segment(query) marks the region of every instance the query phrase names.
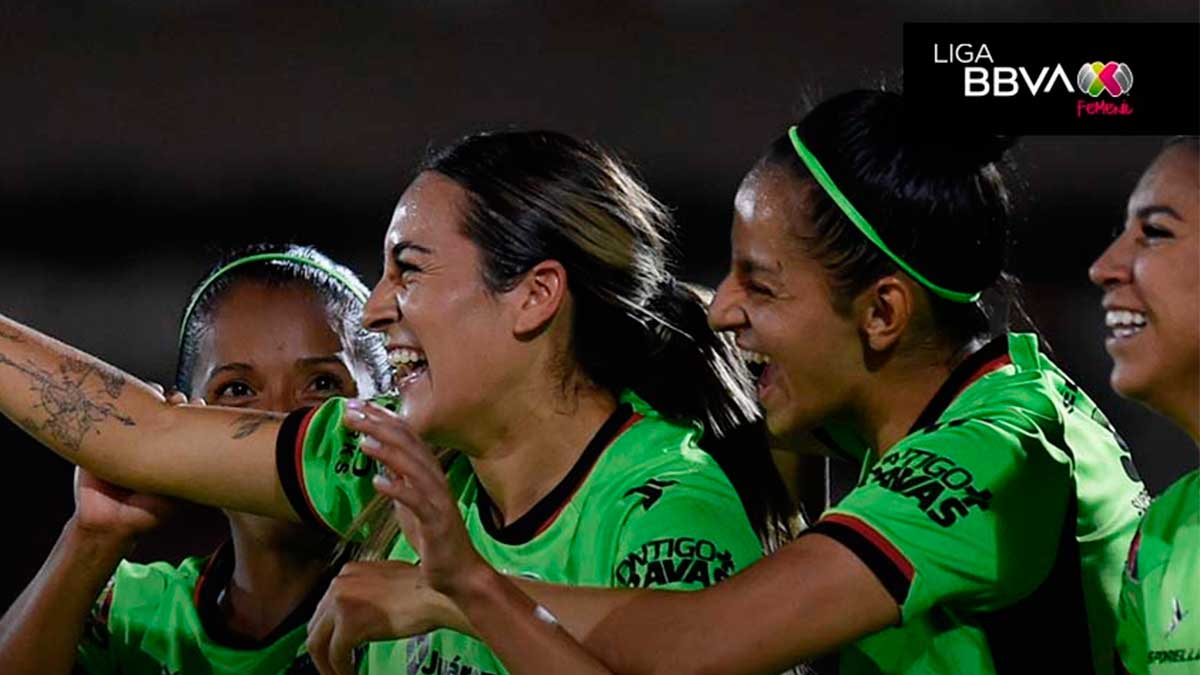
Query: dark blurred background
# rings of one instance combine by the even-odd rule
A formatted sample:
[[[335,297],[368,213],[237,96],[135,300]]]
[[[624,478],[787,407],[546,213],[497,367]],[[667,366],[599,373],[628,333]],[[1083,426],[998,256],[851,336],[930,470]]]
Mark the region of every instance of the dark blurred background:
[[[119,365],[139,377],[166,383],[172,379],[177,323],[187,292],[220,251],[236,243],[288,239],[317,245],[373,281],[380,271],[381,237],[392,207],[424,150],[468,132],[497,127],[549,127],[590,137],[616,148],[639,166],[654,192],[675,209],[682,228],[685,277],[713,283],[724,271],[732,197],[741,177],[767,143],[802,113],[804,102],[865,84],[898,83],[904,21],[1198,21],[1195,0],[1148,3],[1142,1],[980,2],[914,0],[904,3],[669,0],[528,3],[517,6],[497,1],[239,3],[221,0],[143,0],[43,3],[6,0],[0,12],[0,311]],[[1065,366],[1109,414],[1129,441],[1152,494],[1197,462],[1196,448],[1173,426],[1109,392],[1098,292],[1087,284],[1086,269],[1123,219],[1124,200],[1163,138],[1030,137],[1016,149],[1020,215],[1012,267],[1026,282],[1029,308]],[[71,468],[0,419],[0,444],[12,460],[0,510],[13,516],[0,593],[3,609],[34,573],[72,511]],[[221,537],[220,518],[192,516],[138,548],[139,560],[208,551]]]

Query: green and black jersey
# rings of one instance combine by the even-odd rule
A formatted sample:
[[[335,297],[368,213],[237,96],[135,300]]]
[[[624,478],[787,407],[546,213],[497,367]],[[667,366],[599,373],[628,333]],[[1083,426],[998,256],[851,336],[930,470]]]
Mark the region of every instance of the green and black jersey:
[[[234,565],[232,545],[226,544],[210,557],[188,557],[178,567],[162,561],[145,565],[122,561],[92,609],[78,650],[75,672],[95,674],[106,673],[129,675],[191,675],[226,674],[267,675],[317,673],[305,648],[306,624],[330,580],[325,578],[271,635],[259,641],[229,631],[217,603],[232,575]]]
[[[997,339],[964,361],[935,395],[905,438],[878,458],[867,452],[858,485],[807,532],[832,537],[857,554],[874,572],[902,611],[900,624],[864,638],[842,652],[842,673],[1026,673],[1054,671],[1067,662],[1072,673],[1112,673],[1120,572],[1139,517],[1148,500],[1127,449],[1094,403],[1040,351],[1034,335],[1015,334]]]
[[[1193,470],[1173,485],[1151,505],[1131,546],[1120,599],[1117,644],[1123,666],[1134,675],[1170,675],[1200,672],[1200,605],[1200,472]]]
[[[700,428],[668,421],[632,392],[623,393],[618,409],[599,430],[565,478],[524,516],[502,527],[494,521],[492,501],[475,476],[466,457],[460,457],[448,468],[448,478],[470,535],[480,554],[500,572],[553,583],[610,587],[649,587],[669,589],[699,589],[713,585],[761,557],[762,549],[733,486],[712,458],[699,448]],[[344,400],[332,399],[317,409],[295,412],[285,422],[279,436],[278,461],[281,480],[294,507],[305,519],[344,534],[375,493],[371,481],[376,466],[357,450],[357,438],[341,426]],[[444,628],[412,639],[370,644],[367,661],[369,673],[454,673],[464,675],[506,672],[484,643]],[[415,562],[417,555],[401,536],[390,553],[391,559]]]

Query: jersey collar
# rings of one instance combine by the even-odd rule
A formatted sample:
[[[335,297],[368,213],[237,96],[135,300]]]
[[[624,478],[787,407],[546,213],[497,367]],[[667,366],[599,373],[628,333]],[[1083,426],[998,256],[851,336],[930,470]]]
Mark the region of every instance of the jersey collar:
[[[497,525],[494,516],[496,512],[494,503],[481,484],[476,480],[478,487],[476,503],[481,523],[485,531],[494,539],[507,545],[520,545],[528,542],[550,525],[574,495],[605,449],[632,424],[641,418],[627,401],[619,405],[592,438],[577,461],[559,483],[527,512],[506,526]]]
[[[197,579],[193,597],[199,619],[204,631],[213,642],[228,648],[242,650],[259,650],[268,647],[295,629],[305,625],[314,612],[319,601],[341,566],[341,561],[331,566],[329,573],[319,580],[300,603],[278,626],[262,639],[255,639],[232,630],[225,620],[219,605],[220,597],[230,583],[234,567],[234,546],[227,540],[210,556],[201,574]]]
[[[969,355],[953,369],[950,375],[935,394],[909,430],[909,435],[934,424],[946,410],[958,395],[980,378],[1012,362],[1008,348],[1008,334],[1003,334],[994,338],[981,348]]]

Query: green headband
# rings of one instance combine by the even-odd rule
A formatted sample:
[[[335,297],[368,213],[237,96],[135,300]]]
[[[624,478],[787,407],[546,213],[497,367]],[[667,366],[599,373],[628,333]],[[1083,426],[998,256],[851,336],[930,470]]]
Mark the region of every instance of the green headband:
[[[183,316],[180,332],[180,343],[182,347],[185,331],[191,316],[199,300],[211,285],[219,278],[234,269],[251,263],[267,261],[285,261],[312,268],[323,272],[343,285],[362,303],[366,302],[367,296],[359,285],[354,284],[346,277],[335,269],[328,266],[321,262],[298,255],[282,253],[261,253],[246,256],[233,261],[221,267],[206,278],[197,288],[193,294]]]
[[[807,148],[801,140],[796,125],[789,129],[788,135],[797,153],[818,183],[840,208],[853,224],[880,250],[906,273],[936,295],[951,301],[961,303],[973,302],[979,299],[981,292],[968,293],[950,290],[935,284],[919,273],[890,249],[866,219],[839,189],[817,159]]]

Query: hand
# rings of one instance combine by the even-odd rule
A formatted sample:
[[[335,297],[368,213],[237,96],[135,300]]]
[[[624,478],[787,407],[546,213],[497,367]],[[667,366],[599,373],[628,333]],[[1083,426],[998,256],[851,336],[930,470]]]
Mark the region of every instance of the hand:
[[[420,556],[419,570],[430,588],[456,599],[482,580],[495,573],[476,551],[465,528],[458,506],[450,493],[443,468],[435,459],[432,450],[394,413],[372,403],[349,400],[344,418],[345,427],[364,434],[360,448],[364,453],[382,463],[388,470],[388,475],[378,474],[374,480],[376,491],[392,499],[393,509],[406,538]]]
[[[80,468],[75,469],[75,488],[76,510],[72,520],[75,528],[87,536],[111,538],[131,543],[139,536],[159,526],[174,510],[174,502],[167,498],[155,495],[137,493],[107,482]]]
[[[315,665],[323,675],[355,675],[354,651],[357,646],[370,641],[393,640],[424,633],[438,627],[460,623],[448,600],[430,589],[416,566],[396,561],[346,563],[328,588],[308,624],[307,647]]]

